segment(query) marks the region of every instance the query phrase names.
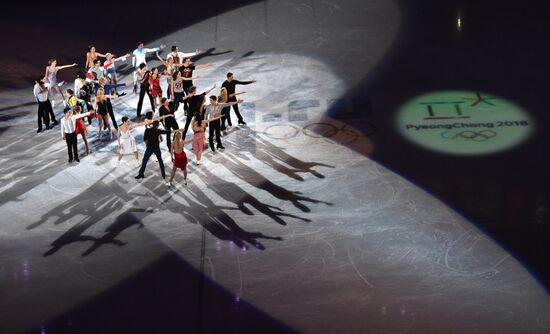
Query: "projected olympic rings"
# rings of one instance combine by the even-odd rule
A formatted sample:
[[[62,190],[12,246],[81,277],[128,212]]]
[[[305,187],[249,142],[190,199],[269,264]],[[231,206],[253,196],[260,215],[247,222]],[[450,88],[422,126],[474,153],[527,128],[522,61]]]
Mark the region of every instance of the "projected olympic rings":
[[[301,132],[306,136],[317,139],[322,138],[330,138],[339,135],[345,136],[343,142],[352,142],[358,139],[359,137],[372,135],[375,131],[375,126],[369,122],[360,125],[359,127],[362,131],[358,132],[350,127],[346,124],[339,126],[330,123],[320,122],[308,124],[301,128],[291,123],[279,123],[271,125],[265,128],[262,133],[272,139],[287,139],[296,137]]]
[[[469,130],[459,132],[445,131],[440,134],[442,138],[451,140],[456,139],[461,139],[470,140],[478,142],[483,142],[488,140],[497,136],[497,132],[490,130],[482,130],[478,132]]]
[[[287,139],[296,137],[300,131],[298,127],[292,124],[286,123],[280,123],[274,124],[269,126],[264,129],[262,133],[269,138],[274,139]]]

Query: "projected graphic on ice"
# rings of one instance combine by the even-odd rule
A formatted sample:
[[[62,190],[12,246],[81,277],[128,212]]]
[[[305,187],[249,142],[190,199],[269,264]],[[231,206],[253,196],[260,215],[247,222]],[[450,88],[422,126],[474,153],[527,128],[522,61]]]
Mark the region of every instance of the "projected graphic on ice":
[[[411,141],[423,147],[437,151],[453,154],[475,155],[498,152],[514,147],[527,139],[534,129],[533,121],[524,110],[517,105],[500,97],[484,93],[465,91],[442,91],[425,94],[414,98],[402,105],[397,115],[396,123],[401,134]]]

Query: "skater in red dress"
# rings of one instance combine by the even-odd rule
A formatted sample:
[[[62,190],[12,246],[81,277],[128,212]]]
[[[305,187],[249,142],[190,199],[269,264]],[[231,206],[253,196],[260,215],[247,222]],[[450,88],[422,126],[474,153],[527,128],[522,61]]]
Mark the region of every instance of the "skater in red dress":
[[[158,70],[158,68],[154,67],[151,72],[151,76],[149,78],[151,90],[151,94],[153,98],[154,103],[154,105],[155,110],[157,106],[160,105],[160,100],[162,97],[162,90],[160,84],[161,75]]]
[[[85,125],[81,118],[78,118],[75,123],[76,133],[77,137],[80,134],[85,144],[86,149],[86,153],[88,156],[89,152],[89,148],[87,138],[87,130]],[[74,113],[72,114],[77,115],[81,114],[82,110],[80,103],[73,106]]]
[[[183,171],[184,177],[184,184],[187,185],[187,158],[186,154],[184,150],[184,146],[185,144],[193,142],[193,140],[182,140],[181,132],[176,132],[174,141],[172,142],[171,151],[173,166],[171,173],[170,182],[169,180],[171,186],[177,170],[179,167]]]

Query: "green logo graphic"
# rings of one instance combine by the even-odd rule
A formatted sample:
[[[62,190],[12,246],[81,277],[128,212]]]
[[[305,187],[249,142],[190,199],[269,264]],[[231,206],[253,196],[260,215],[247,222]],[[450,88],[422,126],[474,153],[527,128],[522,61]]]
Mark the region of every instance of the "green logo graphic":
[[[416,97],[402,105],[397,115],[396,124],[401,133],[409,140],[423,147],[437,151],[453,154],[475,155],[499,152],[513,147],[519,144],[529,137],[534,128],[534,123],[527,113],[517,105],[502,98],[483,93],[464,91],[443,91],[426,94]]]

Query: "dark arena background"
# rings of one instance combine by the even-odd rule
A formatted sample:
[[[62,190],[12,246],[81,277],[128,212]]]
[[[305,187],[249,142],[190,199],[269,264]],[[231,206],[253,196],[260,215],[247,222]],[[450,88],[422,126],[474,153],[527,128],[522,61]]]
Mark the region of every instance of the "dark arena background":
[[[336,0],[332,1],[157,1],[3,3],[2,7],[0,75],[0,333],[550,333],[550,236],[549,169],[550,19],[545,1]],[[120,56],[133,51],[141,40],[150,48],[166,45],[159,55],[165,59],[174,44],[183,52],[205,51],[192,59],[197,64],[214,64],[194,72],[199,92],[216,83],[215,95],[230,71],[237,79],[258,81],[236,89],[245,92],[240,108],[247,126],[234,125],[222,138],[225,150],[205,150],[201,165],[196,165],[190,143],[185,148],[189,161],[187,186],[179,170],[172,187],[163,182],[155,157],[149,160],[144,179],[136,180],[138,169],[131,156],[117,163],[117,138],[98,138],[97,119],[88,127],[89,155],[79,135],[80,162],[69,163],[59,124],[37,134],[37,103],[32,91],[37,76],[44,73],[49,58],[57,58],[58,65],[79,64],[57,72],[62,91],[72,88],[77,71],[84,69],[88,46]],[[135,121],[138,96],[132,91],[133,67],[130,58],[116,64],[120,82],[130,82],[123,96],[112,101],[117,123],[125,116]],[[50,94],[56,118],[63,118],[63,103],[59,94]],[[141,156],[145,150],[142,127],[133,131]],[[169,174],[173,165],[165,142],[159,144]],[[147,59],[149,69],[161,65],[153,51]],[[186,120],[182,106],[175,113],[181,128]],[[143,112],[152,110],[146,97]],[[160,79],[165,97],[167,81]]]

